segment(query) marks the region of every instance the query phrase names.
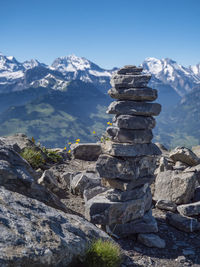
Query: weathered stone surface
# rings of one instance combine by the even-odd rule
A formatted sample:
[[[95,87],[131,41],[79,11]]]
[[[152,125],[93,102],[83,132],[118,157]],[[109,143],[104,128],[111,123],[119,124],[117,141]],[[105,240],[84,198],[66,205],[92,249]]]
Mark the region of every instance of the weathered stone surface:
[[[176,162],[173,168],[175,170],[183,171],[184,170],[188,167],[188,165],[180,161],[176,161]]]
[[[19,154],[9,147],[4,145],[5,146],[0,146],[0,186],[3,186],[11,191],[15,191],[26,196],[37,199],[42,202],[46,204],[54,207],[58,209],[66,211],[66,207],[58,198],[58,197],[51,192],[46,188],[36,183],[37,179],[37,175],[28,163],[28,162],[23,159]]]
[[[125,75],[121,74],[116,74],[111,77],[111,81],[110,82],[112,86],[113,87],[118,89],[119,88],[125,88],[142,87],[146,87],[148,83],[151,78],[151,75],[149,74],[134,75],[134,74]]]
[[[119,127],[119,128],[130,129],[143,130],[147,129],[151,129],[155,127],[156,123],[154,118],[149,116],[150,117],[145,116],[141,116],[123,115],[116,115],[113,119],[113,125]]]
[[[199,185],[196,189],[195,187],[194,197],[193,198],[193,202],[197,202],[200,201],[200,187]]]
[[[164,172],[168,170],[173,170],[174,164],[175,163],[171,161],[168,157],[162,156],[159,161],[159,165],[157,169],[156,168],[155,173],[156,175],[162,172]]]
[[[144,88],[137,88],[121,89],[111,88],[108,92],[108,93],[112,98],[120,100],[124,100],[143,101],[154,101],[157,97],[157,91],[156,89],[152,89],[148,87]]]
[[[39,180],[38,178],[38,184],[40,184],[44,186],[49,189],[49,190],[53,192],[57,192],[59,189],[58,187],[58,183],[56,179],[51,170],[45,170],[40,178]]]
[[[158,208],[162,210],[166,210],[170,211],[175,212],[177,208],[177,205],[174,203],[170,201],[166,200],[158,200],[155,206],[157,207],[155,208]]]
[[[49,207],[38,201],[24,196],[15,192],[8,191],[4,187],[0,187],[0,228],[1,232],[0,245],[0,266],[39,266],[43,267],[50,266],[69,266],[74,259],[84,256],[86,250],[90,242],[97,238],[110,239],[109,236],[86,220],[78,216],[64,213],[53,208]]]
[[[168,219],[169,224],[182,231],[187,232],[193,232],[199,230],[200,230],[200,224],[197,219],[191,218],[178,214],[168,213],[166,219],[167,217],[167,221]]]
[[[200,145],[192,147],[192,151],[200,158]]]
[[[71,147],[71,152],[73,156],[75,159],[79,159],[89,161],[93,161],[97,160],[99,156],[101,153],[101,145],[96,143],[82,143],[84,144],[78,143],[80,144],[72,144]]]
[[[108,188],[106,188],[100,185],[101,186],[96,186],[92,188],[88,188],[84,190],[83,195],[85,203],[91,199],[92,198],[99,194],[100,194],[108,190]]]
[[[140,186],[146,184],[146,183],[151,184],[154,180],[155,179],[154,176],[143,176],[145,177],[140,177],[137,179],[133,181],[129,181],[118,179],[110,179],[102,178],[101,181],[102,185],[105,187],[111,188],[118,189],[122,191],[128,191]]]
[[[145,194],[150,194],[150,189],[148,184],[145,184],[141,186],[133,189],[134,190],[127,191],[123,191],[116,189],[110,189],[105,192],[105,197],[111,201],[116,202],[122,202],[130,200],[138,199],[144,197]]]
[[[196,174],[197,180],[199,183],[200,185],[200,164],[197,165],[192,167],[190,167],[186,168],[183,172],[186,173],[190,172],[194,172]]]
[[[111,156],[105,154],[101,154],[96,164],[96,168],[99,173],[100,177],[104,177],[108,179],[117,179],[115,178],[134,181],[135,180],[139,177],[145,177],[143,176],[153,175],[156,167],[156,157],[152,156],[147,156],[132,158],[119,158]]]
[[[166,244],[164,240],[159,237],[158,235],[152,234],[139,234],[138,237],[138,241],[145,245],[145,246],[150,247],[161,248],[165,248]]]
[[[175,171],[165,171],[167,172],[162,172],[158,174],[156,178],[155,185],[154,200],[158,201],[159,200],[166,200],[171,201],[177,204],[184,204],[189,202],[192,198],[194,194],[196,181],[196,176],[194,172],[188,173],[178,173]]]
[[[108,127],[106,131],[107,131],[108,135],[111,139],[112,141],[122,143],[128,143],[137,144],[150,143],[153,138],[153,135],[151,130],[140,130],[122,129],[117,127],[113,127],[112,126]]]
[[[153,233],[158,232],[158,228],[157,223],[155,219],[152,215],[151,209],[150,211],[146,212],[143,218],[138,219],[124,224],[115,224],[108,226],[109,232],[114,234],[115,236],[122,237],[130,236],[131,234],[142,233]]]
[[[200,213],[200,201],[197,202],[181,205],[180,204],[177,208],[178,212],[183,215],[188,216],[192,216],[199,215]]]
[[[104,144],[102,144],[102,152],[105,154],[107,154],[118,157],[135,157],[156,155],[160,155],[161,153],[160,149],[154,144],[150,143],[151,144],[133,144],[135,145],[130,144],[126,144],[114,143],[110,141],[108,141]]]
[[[99,176],[97,176],[97,174],[86,172],[82,172],[84,173],[80,173],[73,177],[72,182],[71,180],[70,188],[72,193],[78,195],[82,195],[83,197],[83,193],[85,189],[90,188],[101,185],[101,181]]]
[[[133,74],[137,75],[135,74],[140,74],[142,72],[143,68],[141,67],[137,67],[133,65],[127,65],[117,71],[117,74]]]
[[[171,159],[176,162],[176,161],[180,161],[190,166],[194,166],[200,163],[200,161],[198,157],[189,149],[184,147],[176,147],[172,152],[171,150],[170,157]]]
[[[110,114],[125,115],[132,115],[151,116],[158,116],[161,110],[161,105],[157,103],[136,102],[134,102],[136,101],[113,101],[109,106],[106,112]]]
[[[150,189],[144,196],[138,199],[131,200],[123,202],[113,202],[106,198],[106,192],[98,195],[94,197],[87,202],[85,206],[85,217],[91,222],[95,224],[110,225],[116,223],[122,224],[138,218],[143,218],[145,211],[149,210],[151,206],[151,194]]]

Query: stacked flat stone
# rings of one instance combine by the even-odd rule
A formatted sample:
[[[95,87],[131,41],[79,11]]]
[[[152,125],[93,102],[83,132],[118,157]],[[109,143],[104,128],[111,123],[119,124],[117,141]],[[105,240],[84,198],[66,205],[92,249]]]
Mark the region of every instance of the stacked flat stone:
[[[161,110],[161,105],[157,103],[150,103],[157,98],[157,90],[146,87],[152,75],[142,73],[142,68],[134,66],[125,66],[112,76],[111,81],[112,88],[108,92],[110,96],[116,100],[109,105],[107,113],[116,115],[113,119],[113,125],[107,128],[107,132],[111,140],[107,142],[103,145],[103,153],[99,158],[96,166],[102,180],[102,185],[109,188],[104,193],[100,194],[89,200],[86,204],[86,217],[92,222],[96,224],[104,225],[108,232],[119,237],[122,237],[137,233],[150,233],[158,231],[157,224],[151,213],[152,196],[149,185],[154,179],[154,172],[156,165],[156,156],[162,153],[155,144],[151,143],[153,137],[152,130],[155,126],[155,120],[153,116],[158,116]]]

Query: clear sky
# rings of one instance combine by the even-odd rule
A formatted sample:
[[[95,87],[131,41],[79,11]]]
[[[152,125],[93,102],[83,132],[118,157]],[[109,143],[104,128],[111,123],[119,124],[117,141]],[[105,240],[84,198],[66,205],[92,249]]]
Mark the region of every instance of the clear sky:
[[[8,56],[13,55],[17,60],[22,61],[28,59],[35,58],[42,62],[49,64],[57,57],[72,54],[86,58],[105,68],[119,67],[128,64],[140,64],[146,57],[171,58],[186,66],[195,64],[200,62],[200,0],[0,0],[0,52]]]

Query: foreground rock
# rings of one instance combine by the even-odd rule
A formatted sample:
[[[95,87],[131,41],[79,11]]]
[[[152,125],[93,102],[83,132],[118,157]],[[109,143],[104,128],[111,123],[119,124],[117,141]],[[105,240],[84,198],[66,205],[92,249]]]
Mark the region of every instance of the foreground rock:
[[[173,202],[176,204],[183,204],[187,203],[193,198],[195,189],[196,181],[196,175],[194,172],[184,173],[178,173],[175,171],[166,171],[158,174],[156,178],[155,185],[155,190],[153,199],[156,201],[161,200],[165,200]]]
[[[0,250],[0,264],[2,267],[13,266],[39,266],[43,267],[50,266],[68,266],[74,260],[83,256],[88,245],[93,239],[97,238],[110,239],[106,234],[84,219],[78,216],[64,213],[53,208],[49,207],[38,201],[7,190],[0,186],[0,197],[1,201],[0,212],[1,229]]]
[[[138,241],[145,245],[145,246],[152,247],[161,248],[165,248],[166,245],[164,240],[162,239],[158,236],[154,234],[139,234],[138,237]]]
[[[196,202],[188,204],[178,206],[177,209],[180,214],[187,216],[192,216],[199,215],[200,213],[200,201],[199,201],[197,202]]]
[[[190,149],[183,147],[176,147],[170,154],[170,158],[174,161],[180,161],[190,166],[194,166],[198,164],[200,160],[199,159]]]
[[[101,153],[101,145],[96,143],[86,143],[82,144],[81,143],[77,144],[72,144],[71,147],[71,152],[73,156],[75,159],[79,159],[87,161],[93,161],[97,160],[99,156]]]
[[[162,210],[166,210],[170,211],[175,212],[177,208],[177,205],[174,203],[170,201],[166,200],[158,200],[156,204],[156,208],[158,208]]]

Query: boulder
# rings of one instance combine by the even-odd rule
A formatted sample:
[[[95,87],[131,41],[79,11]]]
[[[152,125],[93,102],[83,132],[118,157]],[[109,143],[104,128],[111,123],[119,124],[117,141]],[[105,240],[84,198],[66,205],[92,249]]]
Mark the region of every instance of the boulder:
[[[177,210],[177,205],[174,203],[170,201],[166,200],[158,200],[155,206],[157,207],[155,208],[158,208],[162,210],[166,210],[174,212]]]
[[[191,218],[178,214],[168,213],[166,217],[169,224],[173,226],[179,230],[186,232],[192,232],[200,230],[200,223],[197,219]]]
[[[197,165],[200,162],[198,157],[189,149],[184,147],[177,147],[172,151],[170,153],[170,158],[175,162],[180,161],[186,164],[186,165],[193,166]]]
[[[159,237],[158,235],[152,234],[139,234],[138,237],[138,241],[148,247],[163,248],[165,248],[166,244],[164,240]]]
[[[200,164],[197,165],[192,167],[189,167],[187,168],[182,172],[186,173],[190,172],[194,172],[196,175],[198,183],[200,184]]]
[[[155,127],[156,123],[154,118],[150,116],[143,116],[125,115],[116,115],[113,119],[113,125],[119,127],[119,128],[140,130],[151,129]]]
[[[130,221],[143,217],[145,212],[150,209],[151,205],[151,194],[150,189],[143,197],[136,199],[123,202],[114,202],[106,198],[106,192],[98,195],[86,202],[85,209],[85,217],[91,222],[95,224],[110,225],[116,223],[123,224]]]
[[[72,144],[71,147],[71,152],[73,156],[75,159],[79,159],[87,161],[93,161],[97,160],[99,156],[101,153],[101,145],[96,143],[82,143],[84,144],[78,143],[80,144]]]
[[[164,172],[168,170],[173,170],[174,162],[171,161],[168,157],[164,156],[162,156],[159,161],[159,165],[157,169],[156,168],[155,173],[156,175],[162,172]]]
[[[2,147],[0,144],[0,186],[3,186],[9,190],[22,194],[29,197],[37,199],[42,202],[46,204],[61,210],[67,211],[65,206],[59,199],[59,198],[43,186],[37,184],[37,175],[26,160],[25,160],[16,152],[8,146],[3,145]]]
[[[136,102],[134,101],[113,101],[109,106],[107,111],[105,111],[109,114],[126,115],[131,115],[152,116],[158,116],[161,111],[161,105],[157,103]]]
[[[182,171],[186,169],[188,167],[190,167],[188,165],[180,161],[176,161],[175,165],[173,167],[174,170]]]
[[[96,164],[96,168],[99,173],[100,177],[103,177],[109,179],[115,179],[117,178],[123,180],[128,180],[133,181],[137,179],[138,177],[142,177],[155,174],[154,173],[154,171],[156,167],[156,158],[153,156],[147,156],[132,158],[119,158],[111,156],[104,154],[102,154],[98,159]]]
[[[107,154],[112,156],[121,157],[136,157],[145,156],[160,155],[161,153],[160,149],[154,144],[153,143],[147,144],[133,144],[135,145],[130,144],[126,144],[114,143],[110,141],[105,142],[107,143],[102,144],[102,152],[103,154]]]
[[[127,223],[123,224],[114,224],[106,227],[111,235],[121,238],[129,236],[133,234],[142,233],[154,233],[158,232],[158,228],[157,223],[155,219],[152,215],[151,209],[150,211],[146,212],[143,218],[137,219]]]
[[[176,204],[184,204],[189,202],[193,197],[195,189],[196,180],[196,176],[194,172],[186,173],[179,173],[176,171],[166,171],[158,174],[156,178],[155,185],[155,190],[153,198],[155,201],[162,200],[167,200],[175,203]]]
[[[112,127],[108,127],[107,130],[106,129],[108,135],[112,141],[122,143],[128,143],[137,144],[150,143],[153,138],[153,135],[151,130],[138,130],[124,129],[116,127],[110,126]]]
[[[137,88],[121,89],[111,88],[108,92],[108,93],[112,98],[120,100],[124,100],[143,101],[154,101],[157,97],[157,90],[146,87],[147,88]]]
[[[200,186],[199,186],[195,188],[194,197],[193,198],[193,202],[197,202],[200,201]]]
[[[102,185],[105,187],[117,189],[123,191],[129,191],[137,187],[139,187],[147,183],[150,184],[155,180],[155,177],[153,176],[145,176],[143,177],[139,177],[138,179],[131,181],[127,181],[119,179],[110,179],[102,178],[101,181]]]
[[[188,216],[195,216],[200,214],[200,201],[196,202],[182,205],[179,205],[177,208],[178,212],[183,215]]]
[[[49,189],[51,191],[57,193],[59,189],[57,180],[56,179],[56,178],[51,170],[45,170],[42,175],[38,180],[37,182],[42,185]]]
[[[73,177],[70,186],[71,192],[74,194],[83,196],[83,193],[85,189],[87,189],[95,187],[101,185],[101,181],[99,176],[93,173],[87,172],[83,172],[78,174]]]
[[[149,74],[138,74],[136,75],[132,74],[126,75],[120,74],[116,74],[111,77],[110,83],[112,86],[113,87],[118,89],[121,88],[125,88],[142,87],[146,87],[148,83],[151,78],[151,75]]]
[[[108,190],[109,189],[104,187],[100,185],[98,186],[96,186],[92,188],[87,188],[84,190],[83,195],[85,203],[91,199],[92,198],[99,194],[100,194]]]
[[[133,65],[128,65],[124,66],[125,67],[119,69],[117,72],[117,74],[134,74],[136,75],[141,73],[143,69],[142,67],[137,67]]]
[[[89,243],[90,243],[95,239],[111,239],[108,235],[83,218],[78,216],[62,212],[48,206],[34,199],[29,198],[15,192],[8,191],[4,187],[0,187],[0,197],[1,201],[0,208],[1,235],[0,250],[0,266],[31,266],[29,267],[39,266],[43,267],[50,266],[69,266],[74,261],[84,256]]]

